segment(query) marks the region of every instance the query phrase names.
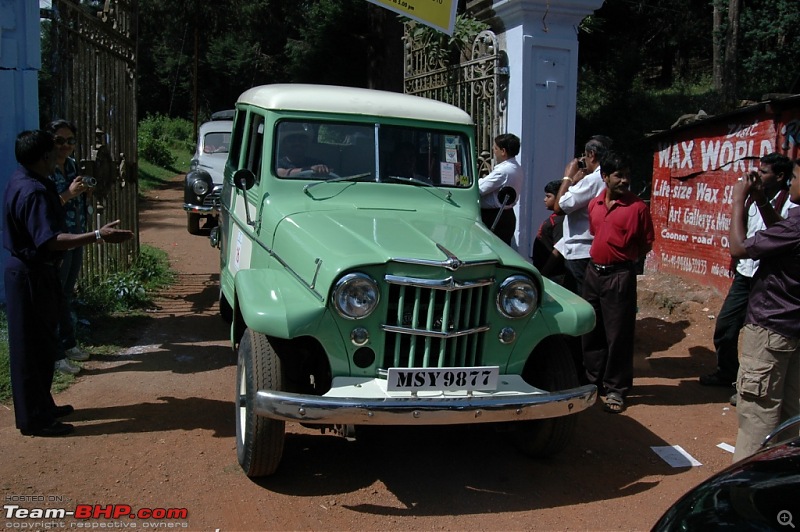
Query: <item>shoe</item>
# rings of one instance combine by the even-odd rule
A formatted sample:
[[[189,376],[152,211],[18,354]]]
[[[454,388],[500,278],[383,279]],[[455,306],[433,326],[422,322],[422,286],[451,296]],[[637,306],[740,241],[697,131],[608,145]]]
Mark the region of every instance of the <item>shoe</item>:
[[[82,351],[76,346],[66,350],[65,353],[66,357],[74,361],[84,361],[89,360],[90,356],[87,352]]]
[[[60,406],[56,406],[52,412],[53,417],[58,418],[64,417],[69,415],[74,412],[74,407],[71,405],[64,405]]]
[[[606,396],[605,402],[603,406],[604,411],[609,413],[618,414],[623,412],[626,408],[623,397],[619,393],[615,392],[609,392]]]
[[[51,437],[56,437],[66,435],[72,433],[74,430],[74,426],[70,424],[59,422],[61,421],[53,421],[51,424],[43,427],[33,429],[21,430],[21,433],[26,436]]]
[[[55,362],[55,370],[62,373],[75,375],[79,373],[81,368],[72,365],[65,359],[60,359]]]
[[[732,378],[727,376],[719,371],[709,374],[700,376],[699,381],[701,385],[710,386],[733,387],[735,381],[735,377]]]
[[[734,393],[730,398],[729,401],[730,405],[735,406],[737,406],[738,393]]]

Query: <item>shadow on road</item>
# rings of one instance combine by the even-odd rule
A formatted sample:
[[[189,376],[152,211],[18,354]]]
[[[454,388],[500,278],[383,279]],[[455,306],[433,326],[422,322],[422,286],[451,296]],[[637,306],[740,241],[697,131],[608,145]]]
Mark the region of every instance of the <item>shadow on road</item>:
[[[234,437],[235,431],[233,420],[234,403],[197,397],[184,398],[166,397],[158,397],[156,402],[147,402],[138,404],[80,409],[64,420],[71,422],[90,422],[79,427],[80,437],[127,433],[158,432],[164,431],[204,429],[213,431],[213,437],[226,438]]]
[[[652,475],[668,475],[683,472],[686,468],[673,469],[657,457],[649,447],[669,445],[631,417],[606,415],[598,405],[580,416],[575,442],[562,453],[549,459],[532,459],[519,453],[502,434],[490,426],[416,427],[382,427],[373,429],[367,441],[349,441],[339,437],[288,433],[281,467],[275,476],[257,481],[259,485],[269,490],[292,496],[330,496],[366,489],[377,481],[383,483],[395,498],[391,500],[372,500],[366,493],[364,504],[346,507],[354,511],[385,516],[453,516],[486,513],[525,511],[619,498],[646,491],[659,483],[647,479]],[[596,528],[603,523],[586,523],[587,528]]]

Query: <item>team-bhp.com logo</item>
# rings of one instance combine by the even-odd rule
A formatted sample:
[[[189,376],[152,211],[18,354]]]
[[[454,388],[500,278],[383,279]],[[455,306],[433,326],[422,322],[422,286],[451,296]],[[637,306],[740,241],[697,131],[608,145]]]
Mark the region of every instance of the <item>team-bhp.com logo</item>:
[[[185,520],[188,516],[188,510],[184,508],[145,508],[135,509],[131,506],[123,504],[113,505],[100,505],[78,504],[74,510],[67,510],[63,508],[24,508],[15,504],[5,504],[3,507],[6,520],[42,520],[43,526],[37,528],[86,528],[91,527],[90,522],[101,520],[121,521],[126,520],[141,520],[142,528],[160,528],[159,523],[168,520]],[[77,522],[67,524],[58,520],[75,519]],[[136,523],[132,522],[124,527],[134,528]],[[6,528],[18,528],[12,525],[7,521]],[[44,523],[51,523],[45,527]]]

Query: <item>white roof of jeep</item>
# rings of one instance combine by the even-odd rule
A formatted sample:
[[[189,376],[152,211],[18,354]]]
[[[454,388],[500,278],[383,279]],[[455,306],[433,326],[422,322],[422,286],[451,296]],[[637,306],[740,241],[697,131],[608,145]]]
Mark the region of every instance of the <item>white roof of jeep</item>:
[[[474,123],[471,118],[465,111],[451,105],[425,98],[398,93],[359,88],[303,84],[272,84],[252,88],[240,95],[237,103],[249,104],[262,108],[273,110],[322,112],[403,118],[470,125]]]

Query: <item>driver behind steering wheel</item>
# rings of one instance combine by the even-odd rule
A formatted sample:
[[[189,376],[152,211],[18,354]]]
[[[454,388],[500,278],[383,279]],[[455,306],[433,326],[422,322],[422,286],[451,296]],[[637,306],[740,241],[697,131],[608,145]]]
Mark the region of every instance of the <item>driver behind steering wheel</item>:
[[[284,177],[297,176],[303,172],[310,172],[316,176],[329,175],[332,169],[320,161],[310,158],[306,154],[308,146],[308,139],[306,135],[302,134],[292,134],[285,137],[281,142],[280,151],[281,157],[278,159],[276,172],[279,177]]]

